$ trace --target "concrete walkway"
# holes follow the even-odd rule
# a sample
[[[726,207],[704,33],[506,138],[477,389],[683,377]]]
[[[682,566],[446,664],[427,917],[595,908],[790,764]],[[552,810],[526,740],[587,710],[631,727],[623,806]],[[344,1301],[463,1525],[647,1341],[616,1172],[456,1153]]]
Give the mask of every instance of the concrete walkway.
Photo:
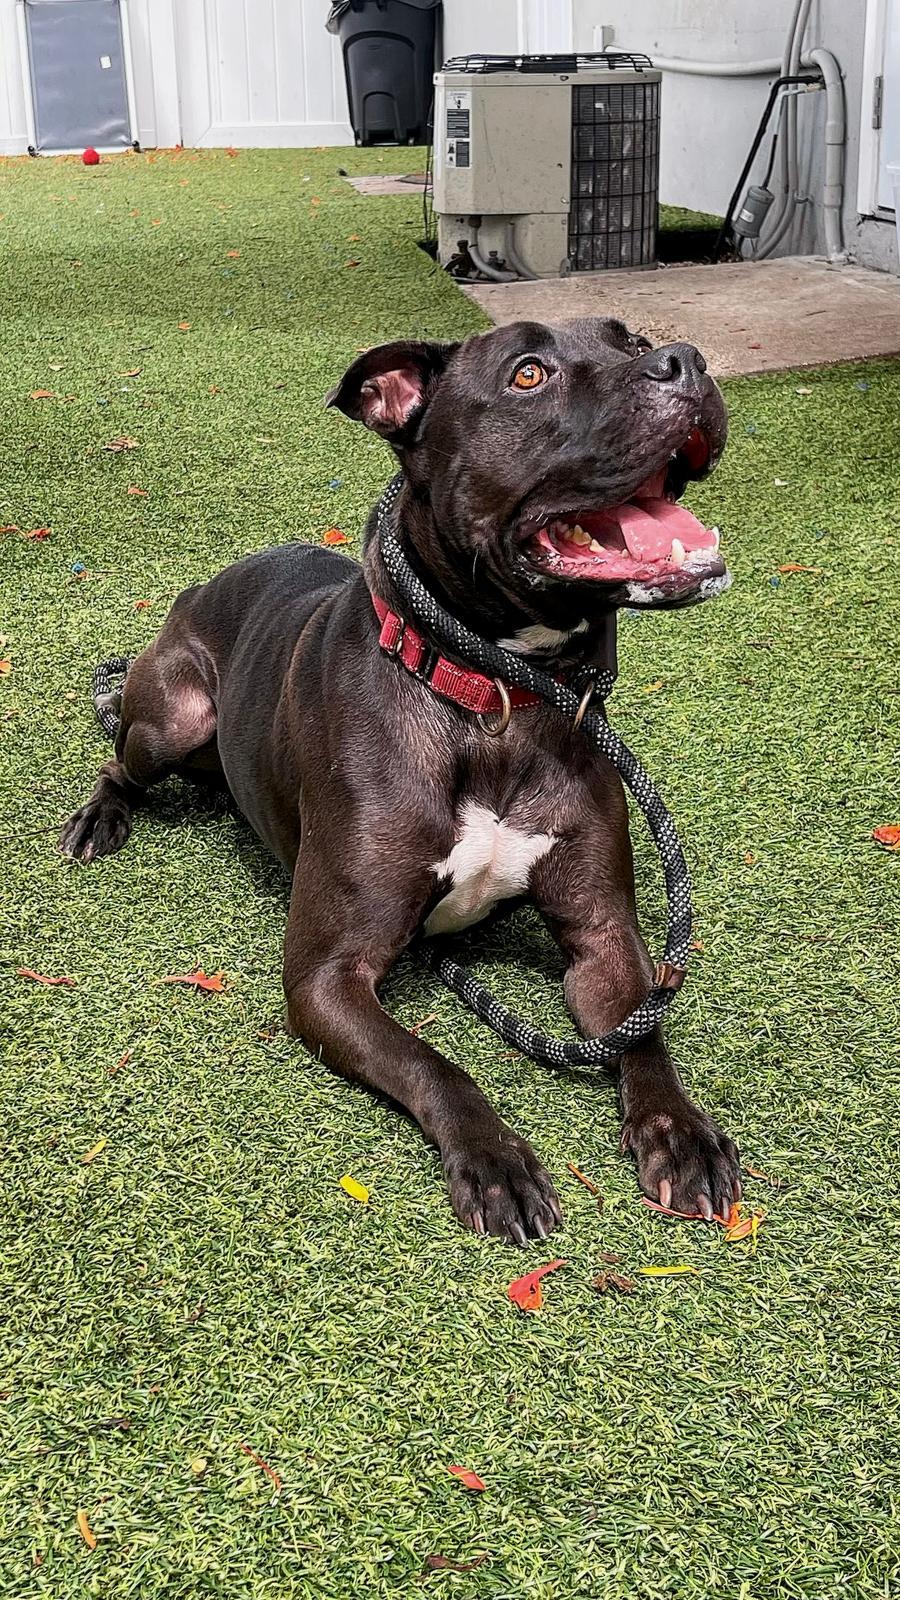
[[[700,347],[715,375],[726,376],[817,365],[900,352],[900,278],[855,267],[833,267],[817,258],[787,258],[763,263],[676,266],[644,271],[620,270],[514,284],[463,286],[496,324],[507,323],[524,318],[550,322],[586,315],[615,315],[659,344],[684,339]]]

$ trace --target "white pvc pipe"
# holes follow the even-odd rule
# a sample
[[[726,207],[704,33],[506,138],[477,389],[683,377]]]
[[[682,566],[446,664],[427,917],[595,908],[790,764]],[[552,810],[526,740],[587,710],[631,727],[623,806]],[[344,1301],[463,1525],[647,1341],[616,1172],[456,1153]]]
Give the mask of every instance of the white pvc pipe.
[[[825,163],[825,178],[823,192],[823,221],[829,262],[839,263],[846,260],[842,229],[843,174],[846,127],[843,82],[837,61],[830,51],[820,48],[810,51],[810,59],[822,73],[826,92]]]
[[[717,77],[749,77],[782,73],[782,62],[774,59],[746,63],[734,62],[699,61],[685,58],[670,58],[653,55],[651,59],[654,68],[677,74],[710,76]],[[623,48],[617,44],[613,48],[617,51]]]

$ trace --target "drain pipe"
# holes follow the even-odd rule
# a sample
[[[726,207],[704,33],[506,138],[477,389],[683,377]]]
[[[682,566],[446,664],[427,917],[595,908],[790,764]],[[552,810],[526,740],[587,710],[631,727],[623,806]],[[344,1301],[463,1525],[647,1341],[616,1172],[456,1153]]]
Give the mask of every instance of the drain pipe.
[[[518,252],[516,237],[516,224],[513,220],[508,224],[506,242],[507,258],[519,278],[529,281],[538,281],[538,275],[528,267]]]
[[[468,249],[471,259],[478,271],[491,280],[501,283],[506,283],[518,281],[518,273],[505,271],[489,263],[481,253],[479,243],[480,223],[473,225],[472,229],[474,237],[468,241]]]
[[[823,193],[823,221],[828,259],[835,264],[845,263],[847,258],[842,229],[843,175],[846,134],[845,106],[843,82],[838,62],[831,52],[823,48],[816,48],[809,52],[809,58],[822,73],[826,94],[825,156],[825,175]]]

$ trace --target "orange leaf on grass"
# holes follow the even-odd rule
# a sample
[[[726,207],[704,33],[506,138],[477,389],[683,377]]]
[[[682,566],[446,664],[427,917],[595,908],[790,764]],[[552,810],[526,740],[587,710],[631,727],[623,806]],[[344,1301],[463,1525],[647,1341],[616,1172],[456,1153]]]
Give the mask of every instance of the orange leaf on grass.
[[[202,969],[198,969],[192,973],[167,975],[158,981],[162,984],[183,984],[205,992],[212,992],[219,993],[225,991],[224,973],[220,971],[213,975],[207,975]]]
[[[508,1298],[524,1311],[539,1310],[543,1304],[543,1295],[540,1279],[566,1264],[566,1259],[558,1258],[548,1264],[529,1273],[510,1283],[507,1290]]]
[[[9,676],[12,670],[12,662],[7,658],[0,658],[0,676],[4,677]]]
[[[872,830],[872,839],[890,851],[900,851],[900,824],[880,825]]]
[[[127,486],[126,494],[133,496],[146,497],[149,492],[136,485],[132,484]]]
[[[51,536],[51,529],[48,527],[40,527],[23,532],[23,537],[36,541],[41,541]]]
[[[130,369],[119,373],[118,375],[122,377],[131,378],[138,376],[142,371],[141,367],[134,369]]]
[[[140,599],[136,601],[135,600],[133,609],[138,612],[151,608],[153,604],[153,601],[148,599]]]
[[[33,400],[45,399],[50,398],[55,398],[55,392],[47,389],[39,389],[31,392],[30,397]]]
[[[738,1242],[749,1237],[755,1238],[759,1227],[764,1220],[765,1214],[761,1209],[750,1213],[746,1216],[740,1214],[742,1208],[738,1207],[732,1209],[737,1210],[739,1214],[732,1223],[731,1219],[723,1237],[726,1243]]]
[[[472,1491],[484,1491],[486,1486],[482,1479],[472,1469],[468,1469],[458,1465],[451,1465],[446,1469],[462,1483],[464,1487]]]
[[[234,157],[238,156],[239,152],[237,148],[228,146],[230,147],[225,147],[224,153],[229,157]]]
[[[322,539],[323,544],[332,546],[342,544],[348,541],[348,536],[341,530],[335,527],[330,527],[324,533]]]
[[[136,439],[124,435],[115,437],[102,446],[103,450],[114,453],[124,451],[129,451],[139,448],[139,443]]]
[[[232,259],[236,259],[240,257],[241,252],[237,249],[231,249],[226,252],[227,258]]]
[[[823,569],[817,567],[809,566],[797,563],[788,563],[780,566],[777,570],[781,574],[794,574],[803,573],[819,575],[822,573]]]
[[[8,524],[0,526],[0,534],[16,532],[21,532],[17,525],[11,524]]]
[[[46,987],[76,987],[76,981],[69,976],[48,976],[29,968],[16,968],[16,974],[21,977],[26,978]]]
[[[79,1509],[77,1513],[76,1519],[78,1530],[87,1547],[92,1551],[96,1548],[98,1541],[90,1526],[87,1514],[83,1509]]]
[[[190,321],[183,320],[179,322],[178,327],[179,331],[189,331],[192,325]]]

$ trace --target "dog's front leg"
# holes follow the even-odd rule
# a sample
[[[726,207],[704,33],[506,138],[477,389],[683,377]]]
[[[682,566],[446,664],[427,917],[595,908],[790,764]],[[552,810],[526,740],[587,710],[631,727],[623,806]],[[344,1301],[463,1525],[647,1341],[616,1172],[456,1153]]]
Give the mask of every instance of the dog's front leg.
[[[464,1071],[391,1018],[380,1005],[375,989],[416,930],[428,887],[415,873],[405,885],[392,872],[389,894],[377,894],[377,874],[354,874],[354,887],[348,886],[346,871],[337,876],[322,870],[312,851],[301,848],[295,873],[285,950],[284,977],[289,1029],[336,1071],[386,1095],[410,1112],[440,1154],[454,1211],[467,1227],[521,1244],[531,1237],[545,1237],[562,1219],[552,1182],[528,1144],[499,1118],[480,1089]]]
[[[596,835],[560,847],[555,858],[540,866],[532,889],[555,938],[569,960],[564,986],[568,1006],[580,1030],[586,1037],[600,1036],[617,1026],[644,1000],[652,984],[652,964],[636,923],[629,854],[617,854],[613,872]],[[622,1146],[633,1153],[642,1191],[662,1204],[684,1212],[726,1215],[733,1200],[740,1198],[739,1155],[735,1144],[687,1094],[659,1027],[620,1057],[618,1065],[620,1098],[623,1117]]]

